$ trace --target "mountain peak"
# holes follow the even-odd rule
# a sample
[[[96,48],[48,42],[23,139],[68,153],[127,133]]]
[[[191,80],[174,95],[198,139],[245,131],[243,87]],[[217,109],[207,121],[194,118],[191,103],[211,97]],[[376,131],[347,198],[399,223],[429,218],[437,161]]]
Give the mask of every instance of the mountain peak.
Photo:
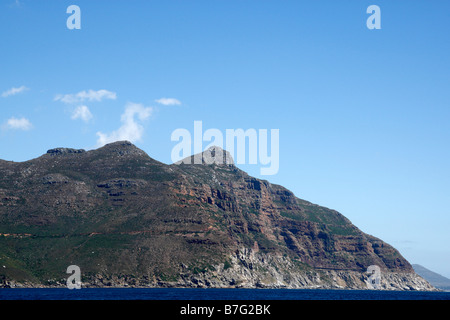
[[[207,149],[201,153],[196,154],[185,158],[175,163],[176,164],[206,164],[227,165],[234,165],[233,159],[230,153],[220,147],[216,146],[212,146]]]
[[[131,146],[135,146],[134,144],[127,140],[120,140],[122,141],[117,141],[106,144],[103,146],[125,146],[123,147]]]
[[[0,269],[0,287],[11,280],[34,285],[49,285],[58,284],[68,265],[78,264],[86,271],[86,283],[93,286],[111,285],[150,286],[273,287],[304,288],[309,286],[327,288],[334,287],[367,288],[367,266],[376,265],[388,276],[383,288],[432,290],[431,286],[415,274],[410,264],[392,247],[378,239],[363,233],[340,213],[300,199],[287,189],[250,176],[233,165],[230,153],[217,146],[213,146],[200,153],[187,158],[184,163],[218,164],[198,166],[181,165],[176,167],[156,161],[129,141],[116,141],[97,149],[84,152],[76,149],[60,148],[53,149],[46,155],[21,164],[0,161],[0,258],[4,267]]]
[[[100,150],[109,152],[114,154],[125,155],[130,155],[147,156],[147,154],[142,150],[137,147],[132,143],[130,141],[124,140],[122,141],[116,141],[105,145],[97,150],[100,151]]]

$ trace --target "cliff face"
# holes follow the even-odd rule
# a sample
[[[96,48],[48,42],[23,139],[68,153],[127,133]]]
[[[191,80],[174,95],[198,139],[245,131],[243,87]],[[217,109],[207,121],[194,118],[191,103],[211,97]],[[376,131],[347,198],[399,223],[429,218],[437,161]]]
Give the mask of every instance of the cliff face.
[[[206,160],[191,164],[199,154],[177,164],[166,165],[152,159],[141,150],[127,142],[117,142],[96,150],[88,151],[63,148],[53,149],[39,158],[20,163],[0,161],[0,264],[5,265],[0,272],[0,282],[5,284],[50,285],[63,285],[67,266],[74,264],[81,268],[83,283],[88,286],[127,285],[146,286],[255,287],[323,287],[367,288],[367,266],[376,265],[381,268],[383,288],[431,290],[432,287],[415,274],[411,266],[394,248],[380,240],[362,232],[340,213],[302,200],[285,188],[252,177],[235,167],[228,154],[219,149],[208,150],[203,155]],[[227,161],[210,161],[219,156]]]

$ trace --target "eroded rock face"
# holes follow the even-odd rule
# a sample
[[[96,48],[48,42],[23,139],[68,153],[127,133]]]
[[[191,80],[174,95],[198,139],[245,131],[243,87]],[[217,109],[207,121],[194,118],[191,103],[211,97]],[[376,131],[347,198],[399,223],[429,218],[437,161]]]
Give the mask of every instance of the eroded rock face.
[[[0,257],[7,265],[0,273],[0,282],[5,283],[47,285],[62,284],[67,266],[74,264],[80,266],[86,286],[166,286],[326,288],[366,288],[367,266],[378,265],[385,276],[384,289],[432,289],[413,270],[410,264],[392,247],[381,240],[362,232],[339,212],[319,206],[298,198],[287,189],[250,176],[236,167],[228,153],[220,149],[210,148],[202,154],[193,156],[190,160],[201,159],[198,164],[177,164],[167,165],[154,160],[126,140],[88,151],[65,148],[53,149],[39,158],[20,163],[0,161]],[[222,165],[210,159],[226,160]]]
[[[212,146],[208,148],[208,149],[201,153],[188,157],[177,162],[175,164],[179,165],[182,164],[198,164],[209,165],[213,164],[221,166],[230,166],[234,165],[234,160],[229,152],[217,146]]]
[[[347,270],[330,270],[310,268],[296,261],[285,257],[266,254],[247,248],[242,248],[230,257],[228,265],[222,264],[216,267],[215,271],[210,271],[200,275],[184,278],[178,281],[177,286],[208,287],[259,288],[321,289],[359,289],[364,290],[369,288],[369,273]],[[402,272],[387,272],[381,274],[381,290],[415,290],[432,291],[437,290],[416,273]]]
[[[74,154],[84,153],[86,151],[82,149],[63,148],[55,148],[47,151],[47,154],[54,155]]]

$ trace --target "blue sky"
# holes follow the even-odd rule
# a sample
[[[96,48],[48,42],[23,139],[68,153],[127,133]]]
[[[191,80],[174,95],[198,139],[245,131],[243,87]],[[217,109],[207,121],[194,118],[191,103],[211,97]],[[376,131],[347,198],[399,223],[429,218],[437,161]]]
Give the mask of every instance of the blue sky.
[[[259,176],[259,165],[241,165],[250,174],[287,187],[299,197],[339,211],[363,231],[378,237],[393,245],[412,263],[419,263],[450,278],[450,153],[449,149],[450,133],[450,25],[448,21],[450,3],[443,1],[201,1],[122,1],[79,0],[63,1],[0,0],[0,159],[23,161],[37,157],[54,147],[95,148],[104,142],[128,136],[153,158],[166,163],[171,163],[171,133],[179,127],[193,131],[194,121],[201,120],[205,129],[280,129],[280,168],[275,176]],[[81,30],[68,30],[66,8],[73,3],[81,8]],[[381,30],[368,30],[366,8],[374,3],[381,8]]]

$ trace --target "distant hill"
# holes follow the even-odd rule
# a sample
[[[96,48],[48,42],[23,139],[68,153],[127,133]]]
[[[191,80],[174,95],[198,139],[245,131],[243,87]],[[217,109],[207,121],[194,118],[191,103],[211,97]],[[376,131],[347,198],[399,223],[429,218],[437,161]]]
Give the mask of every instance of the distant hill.
[[[90,151],[65,148],[52,149],[38,158],[23,162],[0,161],[0,287],[25,286],[65,286],[66,270],[69,265],[76,265],[81,268],[83,286],[190,287],[354,288],[366,289],[368,281],[367,267],[375,264],[382,270],[382,289],[411,290],[434,290],[432,286],[416,274],[408,261],[392,246],[361,231],[339,212],[302,200],[285,188],[250,176],[236,167],[226,152],[215,147],[192,157],[202,159],[226,157],[223,162],[197,161],[201,164],[164,164],[153,159],[129,142],[121,141]]]
[[[413,267],[416,273],[418,274],[426,280],[435,287],[442,290],[449,291],[450,291],[450,279],[447,278],[424,267],[418,264],[412,264]]]

